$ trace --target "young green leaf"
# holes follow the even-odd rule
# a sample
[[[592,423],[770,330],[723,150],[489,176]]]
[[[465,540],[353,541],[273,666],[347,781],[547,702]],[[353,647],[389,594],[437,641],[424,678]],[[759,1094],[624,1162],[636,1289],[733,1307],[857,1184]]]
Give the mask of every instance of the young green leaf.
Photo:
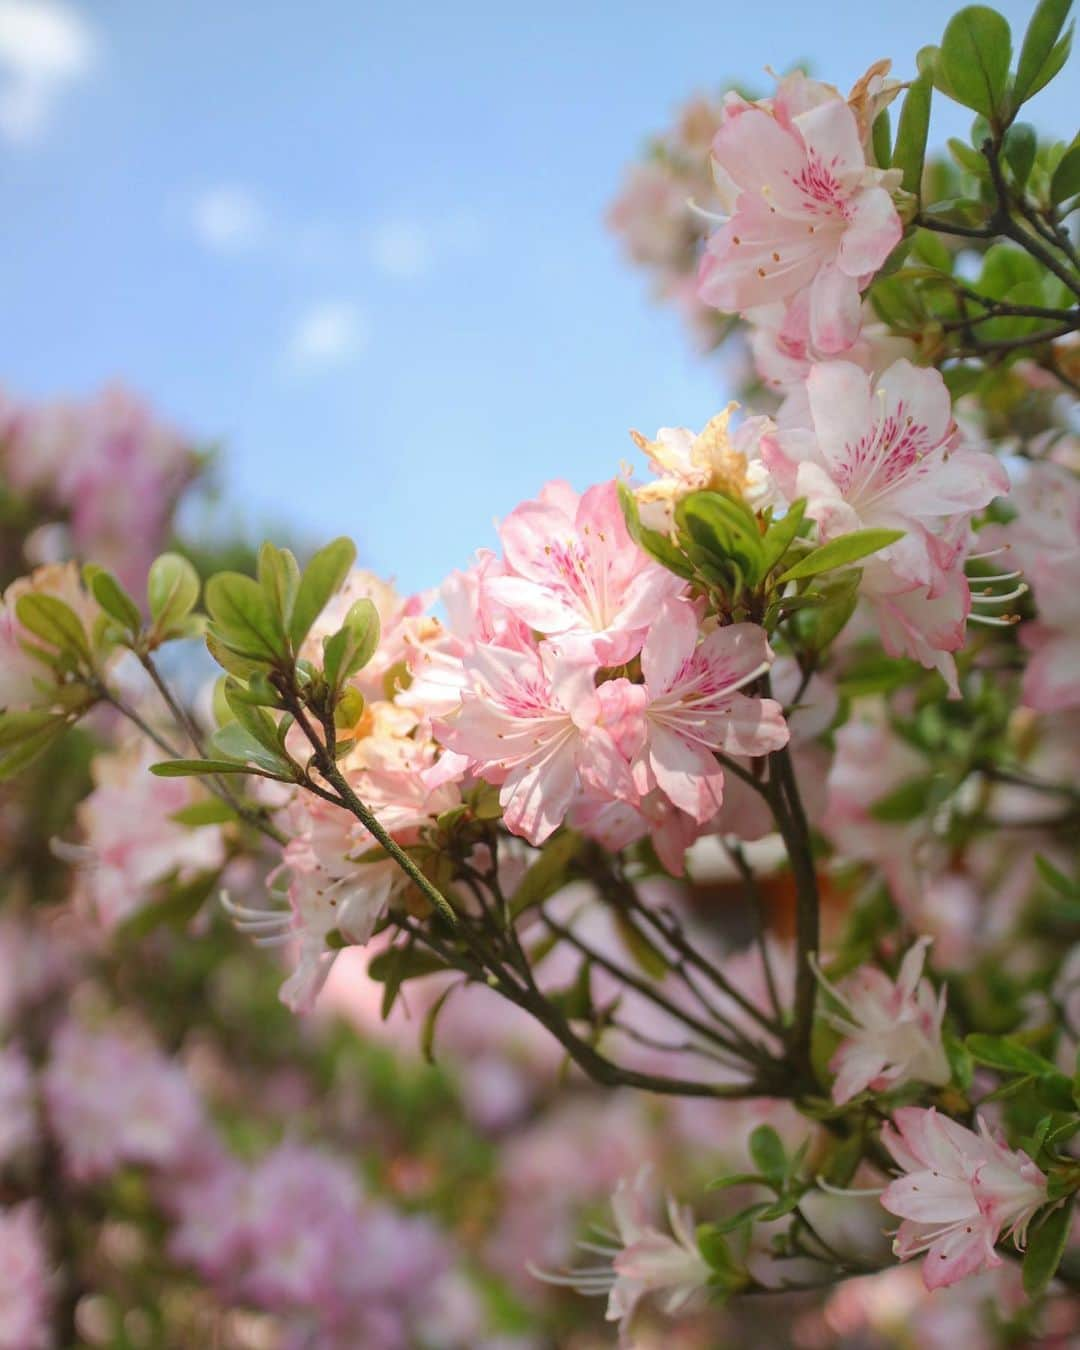
[[[845,567],[890,545],[902,537],[904,532],[890,529],[874,528],[856,531],[842,536],[816,548],[799,562],[782,574],[779,579],[781,583],[811,577],[836,568]]]
[[[87,565],[83,570],[84,581],[102,609],[131,634],[137,634],[142,627],[142,617],[136,603],[113,574],[96,565]]]
[[[787,1176],[787,1160],[783,1144],[776,1130],[771,1125],[760,1125],[752,1131],[749,1141],[749,1152],[754,1164],[772,1186],[777,1189],[783,1189]]]
[[[363,598],[351,605],[340,630],[324,640],[324,673],[327,683],[332,690],[338,690],[342,684],[366,665],[375,653],[380,637],[380,623],[377,609],[371,599]]]
[[[902,170],[902,189],[920,197],[929,126],[932,94],[932,82],[929,74],[921,74],[909,87],[901,110],[896,139],[892,155],[892,167]]]
[[[300,570],[295,556],[288,550],[279,549],[269,541],[264,541],[259,550],[257,561],[257,578],[273,611],[279,618],[283,632],[288,627],[300,578]]]
[[[1055,169],[1051,180],[1050,191],[1051,202],[1057,205],[1080,193],[1080,143],[1074,143],[1066,152]]]
[[[199,777],[247,773],[251,771],[246,764],[230,759],[209,758],[207,759],[181,759],[158,762],[150,766],[150,772],[159,777]]]
[[[1011,54],[1011,33],[1008,23],[1000,14],[986,6],[974,5],[960,10],[948,23],[941,44],[941,63],[954,99],[993,120],[1005,109]]]
[[[288,627],[288,635],[294,651],[298,651],[313,624],[326,605],[342,586],[356,559],[356,547],[349,538],[339,537],[317,552],[303,571],[297,590]]]
[[[200,591],[199,575],[187,559],[176,553],[165,553],[156,558],[149,570],[147,590],[149,608],[157,632],[162,635],[175,631],[188,617],[198,600]]]
[[[72,608],[54,595],[32,592],[20,596],[16,603],[16,613],[19,623],[31,633],[65,654],[89,663],[91,659],[89,643],[83,624]]]
[[[206,589],[206,603],[213,621],[215,634],[222,643],[235,653],[249,660],[270,663],[280,660],[285,654],[284,636],[279,617],[274,614],[265,593],[255,580],[240,573],[222,571],[209,579]]]
[[[1051,64],[1059,38],[1072,4],[1072,0],[1039,0],[1025,33],[1018,61],[1013,93],[1014,102],[1017,107],[1041,88],[1053,74],[1045,75],[1045,68]]]

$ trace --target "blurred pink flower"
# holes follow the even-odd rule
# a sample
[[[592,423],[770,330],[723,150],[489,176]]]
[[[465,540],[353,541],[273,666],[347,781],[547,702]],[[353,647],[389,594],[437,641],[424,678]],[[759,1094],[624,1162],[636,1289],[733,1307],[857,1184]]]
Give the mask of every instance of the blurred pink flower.
[[[840,1004],[842,1012],[826,1012],[826,1018],[845,1038],[828,1065],[836,1075],[832,1088],[833,1101],[841,1105],[866,1089],[880,1092],[911,1081],[942,1085],[949,1081],[950,1069],[940,1033],[945,1011],[945,989],[938,996],[922,974],[929,938],[920,938],[905,955],[895,982],[874,966],[862,966],[837,987],[818,975],[828,992]]]
[[[11,1208],[0,1207],[0,1350],[50,1350],[55,1345],[50,1324],[50,1262],[37,1210],[31,1201]]]

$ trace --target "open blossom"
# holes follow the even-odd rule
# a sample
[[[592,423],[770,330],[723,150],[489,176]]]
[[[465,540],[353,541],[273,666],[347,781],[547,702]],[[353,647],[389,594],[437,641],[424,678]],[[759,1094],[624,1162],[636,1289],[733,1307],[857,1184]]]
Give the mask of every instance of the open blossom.
[[[505,554],[506,576],[494,576],[486,583],[489,594],[537,632],[592,651],[600,664],[613,665],[627,661],[639,651],[655,609],[665,598],[683,589],[681,580],[640,551],[627,532],[614,481],[592,487],[579,497],[565,482],[548,483],[538,499],[518,505],[499,530]]]
[[[971,588],[963,568],[963,552],[946,537],[923,533],[922,538],[930,579],[917,581],[898,573],[886,556],[874,555],[864,561],[860,594],[873,606],[882,646],[889,657],[909,657],[927,669],[937,669],[947,684],[950,698],[960,697],[954,653],[964,647],[972,604]]]
[[[0,1350],[49,1350],[55,1344],[50,1326],[51,1284],[50,1262],[37,1209],[31,1201],[11,1208],[0,1207]]]
[[[729,93],[712,149],[717,190],[729,219],[709,240],[699,274],[700,299],[726,312],[739,313],[808,292],[810,328],[814,343],[823,352],[834,354],[848,348],[859,333],[860,293],[899,241],[903,230],[889,192],[896,175],[868,165],[855,113],[836,91],[797,73],[781,82],[774,99],[753,103]]]
[[[1008,490],[1007,475],[993,456],[959,445],[949,394],[940,373],[899,360],[876,379],[851,362],[831,362],[814,367],[807,380],[810,426],[782,428],[763,440],[762,456],[788,499],[807,498],[807,515],[816,521],[822,542],[865,528],[878,527],[902,530],[908,535],[877,556],[908,580],[928,584],[933,569],[927,555],[926,532],[948,518],[971,514]]]
[[[68,1174],[80,1182],[103,1178],[124,1163],[162,1168],[178,1166],[191,1159],[206,1142],[206,1127],[199,1101],[183,1070],[168,1059],[139,1031],[115,1022],[96,1031],[70,1020],[53,1037],[50,1060],[43,1077],[43,1095],[50,1123],[59,1142]]]
[[[674,507],[683,496],[698,490],[722,491],[760,507],[767,505],[774,489],[759,453],[760,437],[774,426],[768,417],[747,418],[729,435],[730,417],[739,405],[731,403],[697,434],[686,428],[661,428],[653,442],[635,432],[630,433],[636,444],[646,453],[657,479],[634,490],[644,526],[669,533],[674,526]]]
[[[932,1109],[906,1107],[895,1112],[895,1126],[886,1124],[881,1139],[905,1174],[892,1182],[881,1197],[884,1208],[903,1219],[894,1242],[894,1251],[902,1260],[926,1252],[922,1275],[928,1290],[952,1284],[979,1270],[1000,1265],[1002,1260],[994,1249],[999,1240],[1011,1235],[1017,1247],[1023,1248],[1030,1219],[1047,1201],[1047,1178],[1023,1151],[1013,1151],[978,1118],[978,1134]]]
[[[310,1011],[342,944],[364,945],[392,899],[408,885],[408,879],[351,812],[303,791],[292,796],[282,819],[290,835],[279,874],[287,879],[288,909],[254,908],[227,901],[226,906],[240,930],[251,934],[260,945],[294,944],[297,954],[293,971],[280,990],[281,999],[295,1011]],[[459,802],[458,780],[465,767],[459,757],[442,754],[419,726],[414,712],[383,701],[368,706],[355,743],[338,765],[352,786],[400,845],[414,844],[422,827]]]
[[[479,644],[464,657],[468,683],[460,710],[439,731],[441,741],[469,759],[476,774],[499,786],[506,827],[538,846],[557,828],[576,799],[592,790],[603,798],[637,799],[629,768],[605,722],[605,706],[611,702],[612,683],[595,689],[595,668],[562,660],[548,644],[540,651],[517,651]],[[611,682],[621,688],[627,680]]]
[[[773,658],[765,631],[753,624],[737,624],[715,629],[699,642],[699,624],[694,608],[686,601],[669,601],[656,617],[642,652],[642,734],[633,765],[635,783],[642,794],[658,787],[672,803],[701,824],[711,818],[722,804],[724,774],[715,752],[754,756],[767,754],[786,745],[789,734],[778,702],[751,697],[737,691],[767,670]]]
[[[588,1249],[608,1257],[611,1263],[560,1276],[550,1276],[536,1272],[540,1278],[570,1285],[585,1294],[608,1294],[606,1320],[620,1323],[620,1346],[632,1347],[631,1324],[638,1306],[647,1295],[655,1298],[664,1313],[671,1317],[705,1302],[711,1271],[696,1242],[694,1214],[687,1208],[678,1206],[670,1196],[666,1202],[670,1234],[658,1228],[651,1218],[649,1199],[649,1167],[643,1167],[632,1184],[625,1179],[619,1182],[611,1202],[617,1242],[590,1243]]]
[[[838,987],[822,980],[843,1011],[825,1014],[832,1025],[845,1037],[828,1066],[836,1075],[832,1090],[833,1101],[841,1105],[864,1090],[883,1091],[910,1081],[941,1085],[949,1081],[950,1069],[942,1040],[942,1026],[945,1010],[945,990],[938,995],[921,975],[930,938],[921,938],[906,952],[895,983],[876,967],[863,966]]]
[[[109,931],[125,920],[150,898],[151,887],[173,873],[180,882],[192,880],[198,873],[219,870],[224,860],[224,849],[220,828],[212,825],[192,828],[175,821],[175,813],[205,798],[205,792],[193,780],[161,778],[149,773],[149,766],[162,756],[147,740],[138,739],[116,751],[95,757],[92,768],[95,786],[77,807],[76,817],[83,836],[81,844],[54,843],[54,851],[77,866],[75,900]]]
[[[7,587],[0,605],[0,710],[20,710],[51,707],[53,684],[47,666],[33,657],[26,649],[25,644],[41,645],[24,627],[17,617],[17,603],[22,596],[30,594],[48,595],[63,601],[79,616],[88,634],[98,611],[97,607],[82,586],[78,568],[74,563],[42,565],[27,576],[18,578]]]

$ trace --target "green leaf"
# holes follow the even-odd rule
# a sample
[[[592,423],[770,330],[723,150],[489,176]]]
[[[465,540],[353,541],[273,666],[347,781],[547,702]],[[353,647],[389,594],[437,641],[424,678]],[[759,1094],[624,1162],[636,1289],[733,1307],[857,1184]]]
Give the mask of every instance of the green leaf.
[[[66,725],[65,717],[54,712],[41,710],[0,712],[0,751],[8,750],[38,735],[55,724]]]
[[[762,541],[764,559],[763,569],[766,574],[780,562],[797,536],[804,520],[806,505],[805,499],[799,499],[792,503],[783,517],[771,523]]]
[[[920,197],[929,126],[932,94],[932,82],[929,74],[923,74],[913,81],[907,93],[901,110],[895,144],[892,155],[892,167],[902,170],[902,189]]]
[[[288,550],[279,549],[269,541],[264,541],[259,550],[257,561],[257,578],[273,611],[279,618],[283,632],[287,628],[300,579],[300,570],[295,556]]]
[[[236,721],[245,732],[274,756],[280,758],[280,744],[277,725],[273,718],[260,706],[254,704],[245,698],[243,689],[234,680],[228,679],[224,687],[224,695],[229,708]]]
[[[995,120],[1005,109],[1011,54],[1011,33],[1007,20],[989,7],[975,5],[960,10],[948,23],[941,44],[941,63],[953,97],[959,102]]]
[[[368,974],[375,982],[385,983],[394,978],[400,983],[413,978],[419,978],[447,970],[446,964],[425,950],[409,946],[391,948],[374,956],[369,963]]]
[[[285,656],[284,636],[279,617],[274,614],[264,591],[254,579],[236,572],[221,572],[210,578],[206,587],[206,603],[214,624],[214,632],[218,639],[234,652],[244,658],[265,663],[278,661]]]
[[[873,819],[886,823],[897,823],[911,821],[924,813],[931,799],[932,778],[927,777],[918,777],[904,782],[888,794],[871,805],[869,813]]]
[[[617,934],[630,957],[642,972],[654,980],[662,980],[669,972],[670,967],[666,958],[658,948],[633,920],[623,910],[615,910],[612,916]]]
[[[1035,160],[1037,148],[1037,137],[1035,129],[1030,123],[1016,122],[1010,127],[1005,136],[1003,144],[1003,152],[1005,160],[1011,171],[1015,183],[1020,189],[1026,184]]]
[[[1017,107],[1044,85],[1054,72],[1044,77],[1044,70],[1051,64],[1059,37],[1071,8],[1072,0],[1040,0],[1028,24],[1019,55],[1013,93],[1014,102]]]
[[[195,802],[172,813],[170,818],[175,822],[191,828],[234,822],[238,817],[235,809],[228,803],[215,798],[211,798],[204,801]]]
[[[66,730],[68,724],[64,718],[56,717],[48,724],[44,724],[35,732],[24,736],[15,744],[0,754],[0,781],[7,781],[19,773],[46,751]]]
[[[719,1177],[707,1183],[705,1189],[709,1191],[727,1189],[732,1187],[752,1184],[761,1185],[766,1183],[766,1178],[759,1173],[738,1173]]]
[[[250,771],[246,765],[233,760],[208,758],[206,759],[181,759],[158,762],[150,766],[150,772],[160,777],[199,777],[245,773]]]
[[[510,901],[510,914],[515,918],[528,909],[545,901],[569,882],[568,869],[582,847],[582,838],[573,831],[563,829],[544,844],[540,857],[532,865],[525,874]]]
[[[752,1131],[749,1141],[749,1153],[755,1165],[773,1187],[779,1190],[784,1188],[787,1177],[787,1159],[783,1144],[777,1131],[771,1125],[760,1125]]]
[[[290,782],[294,775],[290,763],[281,753],[272,732],[266,743],[238,721],[228,723],[217,731],[211,739],[211,746],[220,756],[252,764],[273,775]],[[272,722],[267,715],[263,714],[272,727]],[[259,710],[248,709],[253,713]]]
[[[328,686],[335,691],[351,677],[368,664],[376,650],[380,639],[380,623],[377,609],[371,599],[363,598],[351,605],[340,630],[324,640],[324,673]]]
[[[57,597],[49,594],[32,592],[20,596],[16,603],[16,613],[19,623],[31,633],[66,654],[90,664],[91,657],[88,639],[82,622],[71,607]]]
[[[1043,1293],[1056,1272],[1063,1256],[1071,1227],[1071,1203],[1066,1203],[1051,1211],[1030,1235],[1022,1267],[1023,1287],[1029,1298],[1036,1298]]]
[[[707,1223],[698,1226],[695,1234],[698,1247],[704,1259],[713,1272],[713,1282],[718,1289],[728,1294],[748,1284],[748,1276],[737,1264],[725,1239],[715,1224]]]
[[[149,570],[147,589],[148,605],[157,631],[162,634],[173,632],[186,620],[199,598],[200,584],[197,572],[187,559],[176,553],[165,553],[156,558]]]
[[[1053,889],[1067,899],[1073,899],[1080,896],[1080,882],[1070,881],[1068,877],[1058,869],[1042,855],[1035,855],[1035,862],[1036,867],[1042,879]]]
[[[218,871],[203,873],[186,883],[173,883],[163,897],[139,909],[118,928],[118,937],[122,940],[139,941],[160,926],[167,924],[177,930],[185,929],[199,912],[214,889],[220,875]]]
[[[1080,143],[1075,143],[1065,153],[1054,172],[1050,187],[1050,197],[1053,204],[1058,205],[1080,192]]]
[[[638,505],[633,492],[625,482],[618,482],[617,491],[628,533],[640,548],[669,570],[685,579],[693,579],[694,569],[680,549],[665,535],[658,531],[649,529],[641,523]]]
[[[1056,1066],[1042,1056],[1013,1040],[1003,1037],[980,1033],[973,1033],[965,1038],[965,1046],[977,1062],[1004,1072],[1038,1076],[1057,1073]]]
[[[434,1038],[438,1017],[449,998],[461,985],[453,983],[444,990],[427,1012],[422,1025],[420,1036],[420,1046],[424,1059],[430,1064],[435,1064],[434,1049]]]
[[[688,531],[694,542],[716,561],[735,560],[749,587],[756,585],[764,571],[765,554],[755,516],[745,504],[718,492],[699,491],[688,495],[676,507],[676,519],[680,527]]]
[[[303,571],[297,591],[288,628],[288,635],[295,652],[299,649],[315,621],[330,600],[340,589],[355,561],[356,549],[352,541],[345,537],[339,537],[317,552]]]
[[[877,165],[882,168],[888,167],[890,163],[891,151],[890,141],[891,137],[891,127],[889,111],[886,107],[874,120],[871,130],[874,159]]]
[[[903,537],[904,531],[874,528],[856,531],[833,540],[815,549],[798,563],[783,573],[779,579],[780,583],[807,578],[836,568],[845,567],[890,545]]]
[[[142,617],[136,603],[113,574],[95,565],[87,565],[83,570],[84,581],[103,611],[118,622],[131,634],[138,634],[142,625]]]

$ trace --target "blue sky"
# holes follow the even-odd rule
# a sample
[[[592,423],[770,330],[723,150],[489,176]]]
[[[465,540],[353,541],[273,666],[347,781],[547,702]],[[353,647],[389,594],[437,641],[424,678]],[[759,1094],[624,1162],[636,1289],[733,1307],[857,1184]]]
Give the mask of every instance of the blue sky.
[[[6,245],[0,254],[0,379],[17,393],[81,393],[120,376],[202,439],[223,441],[224,516],[256,532],[283,524],[302,540],[351,533],[366,563],[415,588],[432,584],[493,537],[492,521],[555,475],[581,485],[610,476],[632,451],[626,429],[702,423],[726,400],[716,374],[692,356],[673,316],[656,311],[602,226],[602,214],[629,156],[687,94],[808,58],[820,75],[845,88],[876,58],[889,54],[903,76],[920,46],[941,36],[943,10],[927,0],[751,5],[699,0],[456,4],[262,0],[0,0],[0,197]],[[1061,80],[1034,105],[1035,120],[1071,135],[1070,81]],[[1033,6],[1000,4],[1019,35]],[[963,113],[934,125],[939,137],[964,125]]]

